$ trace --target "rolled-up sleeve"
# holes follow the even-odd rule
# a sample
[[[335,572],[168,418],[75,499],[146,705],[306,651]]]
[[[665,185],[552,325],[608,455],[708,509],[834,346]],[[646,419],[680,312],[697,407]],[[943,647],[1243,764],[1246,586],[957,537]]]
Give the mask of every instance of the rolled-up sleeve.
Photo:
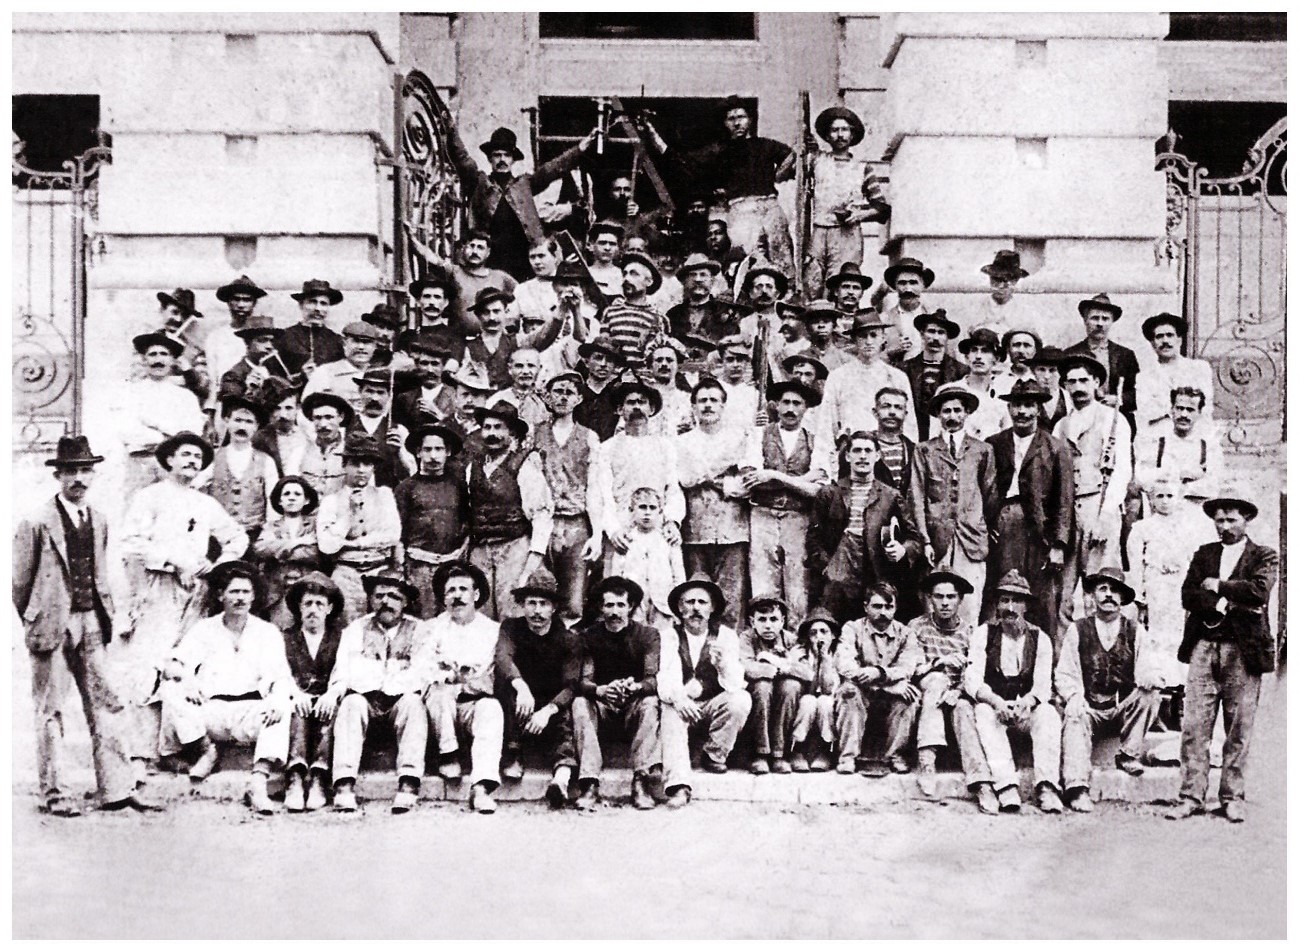
[[[531,523],[530,552],[546,554],[553,529],[553,498],[547,481],[535,452],[525,459],[518,472],[518,482],[522,507]]]

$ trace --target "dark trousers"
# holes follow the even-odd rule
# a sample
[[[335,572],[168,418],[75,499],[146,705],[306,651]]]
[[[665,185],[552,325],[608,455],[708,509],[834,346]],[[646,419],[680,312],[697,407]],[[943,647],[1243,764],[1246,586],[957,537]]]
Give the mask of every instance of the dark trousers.
[[[753,700],[749,723],[753,731],[754,753],[759,756],[773,755],[777,758],[783,758],[787,755],[788,743],[798,709],[799,699],[803,691],[802,681],[788,677],[778,677],[773,679],[762,679],[751,682],[748,688]]]
[[[984,622],[994,614],[997,602],[995,587],[1004,575],[1013,569],[1022,574],[1036,595],[1029,603],[1026,615],[1029,621],[1046,631],[1052,638],[1054,646],[1058,648],[1057,635],[1059,608],[1061,597],[1061,570],[1048,566],[1049,550],[1035,538],[1025,520],[1022,506],[1016,498],[1003,505],[997,520],[997,543],[990,552],[982,614]]]
[[[598,780],[604,766],[599,737],[599,727],[610,722],[620,725],[623,733],[631,737],[632,769],[637,773],[644,773],[662,762],[659,698],[650,694],[633,699],[622,707],[616,707],[604,701],[579,697],[574,699],[571,710],[573,734],[576,747],[580,780]]]
[[[506,758],[518,757],[523,746],[537,746],[545,752],[548,766],[552,771],[560,766],[577,767],[571,713],[566,709],[558,711],[539,735],[528,735],[523,730],[524,719],[520,719],[515,712],[516,692],[512,684],[505,684],[497,688],[497,695],[503,711],[504,741],[503,745]]]
[[[1209,780],[1209,749],[1214,725],[1221,707],[1225,738],[1219,788],[1219,801],[1245,800],[1244,774],[1261,687],[1261,676],[1249,673],[1245,668],[1238,648],[1234,643],[1199,641],[1192,651],[1186,681],[1181,740],[1181,798],[1203,804],[1206,798]]]
[[[304,717],[294,712],[290,720],[289,753],[286,770],[310,770],[328,774],[332,760],[333,740],[333,719],[324,719],[313,716]]]
[[[745,601],[745,584],[748,578],[748,544],[743,542],[730,544],[703,544],[687,543],[683,545],[684,567],[688,577],[700,572],[707,574],[721,589],[726,600],[721,618],[722,624],[732,627],[737,627],[737,619],[743,617]]]

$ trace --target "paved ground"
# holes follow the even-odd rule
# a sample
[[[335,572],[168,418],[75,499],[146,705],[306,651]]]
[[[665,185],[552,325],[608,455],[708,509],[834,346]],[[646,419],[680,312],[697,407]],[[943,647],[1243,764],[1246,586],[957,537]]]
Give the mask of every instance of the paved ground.
[[[1211,817],[1170,824],[1155,805],[1106,802],[1090,817],[981,817],[969,803],[927,804],[908,799],[871,808],[790,804],[697,802],[680,814],[609,806],[592,816],[550,814],[538,804],[508,803],[493,817],[470,816],[455,802],[426,802],[412,815],[394,819],[376,802],[368,815],[253,818],[240,805],[205,798],[182,801],[160,817],[99,815],[58,822],[37,815],[30,779],[19,774],[14,809],[14,937],[341,937],[368,938],[485,937],[1187,937],[1204,938],[1285,937],[1285,685],[1269,679],[1252,754],[1251,819],[1242,827]],[[22,772],[28,757],[18,748],[15,767]]]

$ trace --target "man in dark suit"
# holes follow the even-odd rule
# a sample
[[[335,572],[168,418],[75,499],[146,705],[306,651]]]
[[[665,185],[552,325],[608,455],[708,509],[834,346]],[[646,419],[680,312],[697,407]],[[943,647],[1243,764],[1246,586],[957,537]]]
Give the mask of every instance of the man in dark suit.
[[[1276,646],[1266,611],[1278,576],[1278,553],[1255,543],[1246,534],[1246,524],[1258,514],[1257,506],[1240,498],[1217,498],[1204,503],[1204,510],[1214,521],[1220,541],[1202,546],[1192,558],[1182,589],[1182,604],[1188,613],[1178,660],[1188,665],[1182,726],[1180,800],[1166,815],[1170,819],[1182,819],[1205,812],[1211,735],[1221,704],[1225,738],[1219,793],[1222,815],[1231,822],[1244,822],[1244,772],[1263,674],[1274,670]]]
[[[959,325],[947,318],[945,310],[938,309],[932,313],[918,315],[912,322],[921,336],[922,346],[921,353],[903,362],[902,368],[909,379],[914,405],[917,409],[918,443],[930,439],[930,417],[919,408],[927,408],[934,393],[943,385],[960,379],[969,373],[968,365],[948,353],[950,342],[960,336]]]
[[[1034,381],[1018,381],[1005,396],[1013,426],[990,437],[996,468],[997,495],[1001,500],[987,575],[988,579],[999,579],[1012,570],[1022,573],[1038,597],[1029,607],[1028,618],[1055,638],[1061,574],[1072,540],[1074,524],[1074,470],[1072,454],[1064,444],[1038,425],[1039,407],[1047,393]],[[985,615],[992,600],[984,599]]]
[[[1108,295],[1102,293],[1077,304],[1086,329],[1086,337],[1066,349],[1065,354],[1089,354],[1107,368],[1108,392],[1102,401],[1111,406],[1117,405],[1135,434],[1136,378],[1139,372],[1139,365],[1133,350],[1108,340],[1111,328],[1122,315],[1122,309],[1110,301]],[[1122,380],[1122,394],[1116,393]]]

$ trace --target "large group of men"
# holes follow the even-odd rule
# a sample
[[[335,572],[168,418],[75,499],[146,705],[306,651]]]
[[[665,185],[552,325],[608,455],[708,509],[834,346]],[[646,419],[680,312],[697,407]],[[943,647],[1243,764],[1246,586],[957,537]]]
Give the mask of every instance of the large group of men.
[[[629,740],[635,807],[688,804],[695,770],[723,774],[736,759],[755,773],[910,773],[931,798],[947,748],[982,812],[1015,812],[1022,804],[1011,736],[1028,737],[1038,808],[1089,812],[1094,734],[1118,733],[1117,769],[1141,775],[1148,730],[1180,722],[1182,785],[1171,818],[1206,810],[1210,739],[1220,707],[1226,736],[1219,800],[1228,820],[1243,820],[1245,762],[1263,674],[1275,665],[1268,610],[1278,556],[1246,534],[1258,507],[1223,490],[1210,365],[1184,355],[1186,321],[1167,313],[1143,320],[1149,360],[1109,338],[1124,311],[1102,293],[1078,302],[1079,342],[1064,350],[1044,345],[1040,319],[1015,291],[1026,272],[1008,249],[985,266],[989,296],[956,315],[925,301],[936,273],[909,256],[884,268],[881,297],[862,268],[862,222],[888,219],[885,194],[853,148],[865,134],[860,118],[842,106],[824,110],[815,127],[831,148],[815,157],[802,296],[793,294],[793,245],[774,185],[794,173],[788,146],[752,135],[749,108],[728,100],[718,145],[682,156],[643,122],[660,157],[715,183],[702,228],[669,230],[664,214],[641,214],[625,176],[610,183],[617,208],[586,231],[583,255],[565,255],[549,224],[572,212],[537,194],[580,163],[593,137],[524,176],[514,135],[501,128],[482,147],[492,171],[482,173],[456,133],[451,145],[473,217],[454,261],[432,261],[402,308],[383,300],[336,333],[329,322],[344,293],[313,277],[295,295],[301,320],[284,328],[258,307],[267,292],[244,274],[214,291],[229,315],[202,317],[193,291],[160,292],[156,328],[133,338],[140,365],[114,411],[127,469],[120,525],[86,500],[102,458],[85,435],[64,437],[49,463],[61,489],[15,533],[14,596],[32,658],[42,804],[54,816],[81,812],[60,782],[61,703],[55,661],[70,669],[89,721],[101,807],[151,809],[144,777],[164,767],[203,781],[230,743],[254,746],[248,801],[259,814],[277,811],[268,782],[283,771],[287,811],[357,810],[356,779],[373,722],[396,734],[396,814],[414,808],[426,770],[456,782],[467,766],[471,809],[492,813],[499,783],[519,780],[526,747],[547,764],[551,806],[595,807],[610,735]],[[108,553],[120,553],[129,588],[114,606]]]

